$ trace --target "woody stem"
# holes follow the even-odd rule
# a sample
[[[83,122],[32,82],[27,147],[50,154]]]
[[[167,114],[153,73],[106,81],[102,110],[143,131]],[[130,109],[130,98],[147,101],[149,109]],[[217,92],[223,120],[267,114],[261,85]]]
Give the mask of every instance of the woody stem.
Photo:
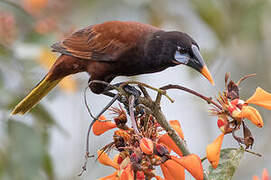
[[[207,97],[195,91],[185,87],[178,85],[174,85],[171,84],[164,86],[159,89],[162,89],[163,90],[176,89],[184,91],[199,97],[204,100],[209,104],[212,104],[221,110],[222,110],[222,107],[220,105],[213,101],[211,97]]]

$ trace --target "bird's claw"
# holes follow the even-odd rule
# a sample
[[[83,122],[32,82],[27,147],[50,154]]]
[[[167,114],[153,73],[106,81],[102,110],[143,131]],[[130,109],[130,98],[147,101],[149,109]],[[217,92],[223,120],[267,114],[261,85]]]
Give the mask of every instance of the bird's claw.
[[[129,85],[125,85],[124,87],[123,85],[123,90],[130,95],[133,95],[135,99],[134,101],[134,105],[132,106],[136,107],[139,103],[138,100],[141,95],[141,91],[140,91],[134,87]],[[124,96],[121,96],[119,100],[120,102],[124,104],[125,108],[129,114],[129,103],[128,99]],[[115,85],[118,86],[119,86],[123,83],[119,83],[117,84]],[[140,115],[141,113],[143,111],[140,111]]]

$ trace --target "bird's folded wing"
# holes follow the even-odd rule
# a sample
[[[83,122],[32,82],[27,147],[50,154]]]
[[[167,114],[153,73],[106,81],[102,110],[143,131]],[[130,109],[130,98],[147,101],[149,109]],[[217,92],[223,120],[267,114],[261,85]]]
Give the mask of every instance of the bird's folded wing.
[[[63,41],[56,43],[52,45],[53,51],[83,59],[86,59],[96,61],[114,61],[124,53],[137,45],[138,41],[145,37],[149,32],[154,32],[160,30],[152,26],[134,22],[129,22],[111,21],[106,23],[89,26],[74,33]]]

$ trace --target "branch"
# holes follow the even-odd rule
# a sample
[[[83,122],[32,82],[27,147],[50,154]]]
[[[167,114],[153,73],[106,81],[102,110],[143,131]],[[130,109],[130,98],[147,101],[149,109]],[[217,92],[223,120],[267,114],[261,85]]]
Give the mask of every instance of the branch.
[[[185,156],[190,154],[190,152],[186,146],[186,143],[180,138],[176,132],[171,126],[166,119],[164,115],[161,110],[160,103],[154,102],[147,102],[142,98],[140,96],[139,101],[139,102],[148,107],[151,109],[153,114],[156,119],[156,120],[160,125],[168,134],[181,151],[183,154]],[[204,172],[204,180],[208,180],[208,178],[206,174]],[[161,93],[158,93],[156,100],[160,98],[158,97],[161,96]]]
[[[213,101],[211,97],[207,97],[195,91],[185,87],[178,85],[173,85],[169,84],[169,85],[164,86],[159,89],[163,89],[161,90],[177,89],[182,90],[189,93],[199,97],[204,100],[209,104],[212,104],[221,110],[222,110],[222,107],[220,105]]]
[[[163,91],[163,90],[159,88],[160,89],[151,86],[147,84],[135,81],[128,81],[126,82],[125,82],[120,85],[120,89],[121,88],[126,85],[131,84],[136,84],[140,86],[148,88],[158,92],[159,94],[159,92],[170,100],[172,104],[174,101],[174,100],[166,94],[166,91]]]
[[[139,129],[138,131],[137,123],[135,119],[134,110],[134,103],[135,99],[134,95],[131,95],[129,98],[129,109],[130,117],[132,125],[132,129],[133,128],[135,133],[138,134],[139,134]]]
[[[246,79],[257,75],[256,74],[255,72],[254,74],[250,74],[243,77],[235,84],[238,86],[239,86],[242,81],[246,80]]]

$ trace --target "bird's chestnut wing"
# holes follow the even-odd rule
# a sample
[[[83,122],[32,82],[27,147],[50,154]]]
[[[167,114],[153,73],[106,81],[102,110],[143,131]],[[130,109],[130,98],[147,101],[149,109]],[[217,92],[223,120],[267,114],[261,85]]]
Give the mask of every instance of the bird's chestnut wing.
[[[111,21],[106,23],[89,26],[74,33],[63,41],[52,45],[53,51],[72,56],[84,59],[92,60],[97,61],[114,61],[124,53],[130,49],[137,46],[140,40],[144,39],[148,34],[157,31],[159,29],[152,26],[134,22]]]

